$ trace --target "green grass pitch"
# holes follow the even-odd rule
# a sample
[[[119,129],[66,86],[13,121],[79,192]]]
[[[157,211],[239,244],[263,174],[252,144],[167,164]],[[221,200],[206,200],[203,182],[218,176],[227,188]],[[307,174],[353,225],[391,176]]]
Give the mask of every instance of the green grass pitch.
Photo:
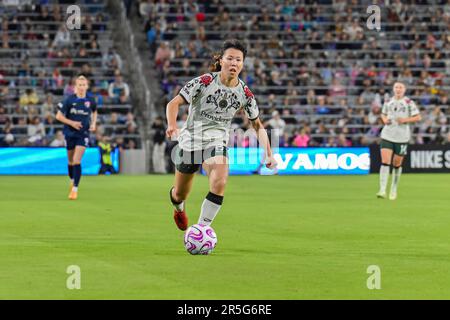
[[[423,299],[450,299],[450,175],[405,175],[401,178],[398,201],[375,199],[379,176],[234,176],[229,179],[223,206],[213,225],[218,235],[218,246],[211,256],[191,256],[183,249],[183,233],[176,228],[168,200],[168,190],[173,180],[173,176],[115,176],[83,177],[77,202],[67,201],[68,181],[66,177],[28,177],[0,176],[0,299]],[[196,223],[202,201],[208,190],[207,178],[198,175],[186,206],[191,224]],[[81,267],[81,290],[70,290],[66,288],[67,268],[70,264]],[[367,267],[377,264],[381,271],[381,290],[367,289]]]

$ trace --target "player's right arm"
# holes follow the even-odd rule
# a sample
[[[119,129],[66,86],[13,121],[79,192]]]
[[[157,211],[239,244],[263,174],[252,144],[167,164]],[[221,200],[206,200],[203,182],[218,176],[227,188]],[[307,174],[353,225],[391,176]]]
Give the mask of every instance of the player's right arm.
[[[56,119],[61,122],[72,127],[77,130],[80,130],[82,127],[82,123],[77,121],[75,121],[68,119],[65,115],[67,111],[67,105],[65,102],[61,102],[60,104],[59,102],[57,106],[58,110],[56,115]]]
[[[173,98],[167,105],[166,110],[166,116],[168,125],[167,126],[166,134],[168,138],[174,137],[178,134],[177,121],[177,117],[179,110],[180,105],[186,104],[186,102],[184,98],[179,94]]]
[[[390,118],[389,120],[387,113],[388,115],[388,109],[387,102],[385,102],[382,108],[381,116],[380,116],[382,121],[384,125],[388,125],[392,124],[392,122]]]
[[[180,105],[186,104],[190,104],[195,96],[201,91],[201,77],[197,77],[189,81],[171,101],[167,104],[166,111],[166,116],[168,124],[166,132],[166,135],[170,138],[174,137],[178,135],[178,130],[176,122],[179,109]]]
[[[388,115],[382,114],[381,113],[381,118],[384,125],[388,125],[391,124],[391,120],[386,116]]]

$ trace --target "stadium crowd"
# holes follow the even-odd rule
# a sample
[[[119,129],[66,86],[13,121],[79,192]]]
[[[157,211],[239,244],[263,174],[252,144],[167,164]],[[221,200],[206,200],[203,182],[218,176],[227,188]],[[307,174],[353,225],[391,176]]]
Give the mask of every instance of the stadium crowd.
[[[162,109],[189,79],[207,72],[214,49],[226,38],[238,38],[246,42],[249,50],[241,77],[255,93],[266,126],[279,129],[282,146],[346,146],[365,145],[377,142],[382,125],[379,115],[384,101],[392,94],[392,86],[395,81],[403,81],[408,88],[407,94],[420,107],[424,120],[414,128],[414,143],[450,143],[449,121],[450,107],[448,97],[450,86],[450,1],[419,0],[415,1],[378,1],[382,7],[381,30],[369,30],[366,25],[368,15],[365,11],[372,1],[346,1],[342,0],[302,1],[278,0],[247,3],[217,0],[209,1],[165,1],[139,0],[137,8],[154,62],[159,71],[163,96],[158,107]],[[243,135],[237,134],[230,142],[244,147],[248,142]],[[246,129],[249,125],[245,119],[236,118],[234,128]]]
[[[111,42],[110,18],[104,9],[106,1],[102,0],[86,0],[76,3],[83,7],[80,30],[68,30],[65,18],[65,6],[71,1],[33,0],[25,1],[9,1],[0,7],[0,146],[44,146],[61,147],[65,145],[61,124],[55,120],[56,104],[74,93],[75,76],[82,73],[90,80],[90,91],[97,101],[99,114],[96,133],[91,136],[90,146],[98,146],[101,142],[125,149],[138,148],[140,143],[138,129],[130,102],[130,89],[123,77],[123,61]]]

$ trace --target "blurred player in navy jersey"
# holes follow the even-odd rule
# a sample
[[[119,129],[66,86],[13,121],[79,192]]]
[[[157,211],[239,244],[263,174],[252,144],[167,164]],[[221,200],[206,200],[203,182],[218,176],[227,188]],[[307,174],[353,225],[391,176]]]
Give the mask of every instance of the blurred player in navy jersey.
[[[83,74],[76,77],[75,94],[68,97],[62,102],[58,103],[58,109],[56,119],[65,124],[63,131],[65,138],[68,157],[68,171],[71,181],[69,199],[76,200],[78,193],[78,187],[82,174],[81,161],[86,148],[89,144],[89,132],[93,132],[96,130],[97,112],[97,106],[94,97],[87,92],[89,87],[88,80]]]

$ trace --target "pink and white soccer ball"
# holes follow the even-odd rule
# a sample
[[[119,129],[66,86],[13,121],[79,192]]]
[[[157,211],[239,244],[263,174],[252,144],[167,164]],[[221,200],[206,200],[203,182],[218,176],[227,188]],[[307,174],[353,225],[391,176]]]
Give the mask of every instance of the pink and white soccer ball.
[[[201,224],[195,224],[188,228],[185,234],[184,241],[185,247],[188,252],[193,255],[207,255],[211,253],[216,246],[217,242],[217,237],[215,232],[213,228],[209,226]]]

